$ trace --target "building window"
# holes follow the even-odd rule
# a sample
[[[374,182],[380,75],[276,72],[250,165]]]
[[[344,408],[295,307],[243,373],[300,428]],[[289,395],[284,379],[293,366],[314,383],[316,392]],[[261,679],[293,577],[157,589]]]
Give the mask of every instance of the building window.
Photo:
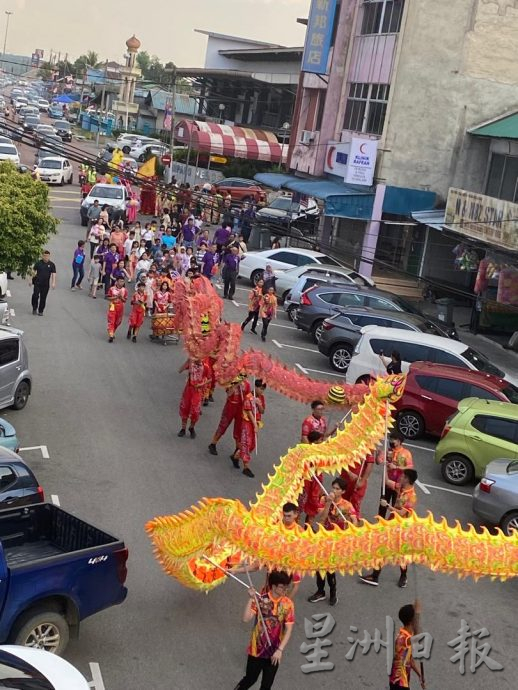
[[[400,29],[404,6],[404,0],[365,0],[362,6],[363,11],[360,35],[398,33]]]
[[[518,202],[518,157],[498,154],[493,154],[486,186],[486,195],[497,198],[514,202]]]
[[[372,84],[352,83],[350,86],[349,96],[347,100],[344,123],[344,129],[358,132],[382,135],[384,123],[389,93],[389,84]]]

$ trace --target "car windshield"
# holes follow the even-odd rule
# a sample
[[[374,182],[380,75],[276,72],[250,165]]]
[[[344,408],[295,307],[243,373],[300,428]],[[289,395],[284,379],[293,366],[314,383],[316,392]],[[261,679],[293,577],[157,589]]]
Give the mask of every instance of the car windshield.
[[[35,124],[39,123],[39,117],[33,116],[32,115],[25,118],[25,122],[29,124]]]
[[[439,336],[443,336],[445,335],[443,331],[431,321],[424,321],[423,323],[419,324],[419,328],[422,332]]]
[[[66,122],[60,122],[62,121],[56,123],[56,128],[59,129],[70,129],[71,127],[70,123]]]
[[[507,384],[502,390],[502,392],[511,403],[518,404],[518,388],[512,384]]]
[[[14,146],[2,145],[0,143],[0,154],[5,155],[17,155],[17,151],[15,147]]]
[[[123,199],[123,192],[121,187],[113,186],[106,187],[102,187],[95,185],[90,192],[89,196],[94,198],[111,199]]]
[[[51,169],[61,169],[61,161],[49,159],[43,159],[40,163],[40,167],[42,168]]]
[[[342,266],[337,261],[330,257],[326,255],[318,255],[318,257],[317,257],[321,263],[327,264],[335,266]]]
[[[293,204],[292,199],[288,197],[281,196],[276,198],[267,208],[278,209],[278,210],[289,211],[292,207],[292,203],[294,208],[298,204]]]
[[[37,129],[38,132],[41,133],[54,133],[54,128],[48,125],[39,125]]]
[[[474,366],[477,370],[497,376],[501,378],[505,376],[504,372],[489,362],[489,360],[484,356],[471,348],[467,348],[461,355],[463,357]]]

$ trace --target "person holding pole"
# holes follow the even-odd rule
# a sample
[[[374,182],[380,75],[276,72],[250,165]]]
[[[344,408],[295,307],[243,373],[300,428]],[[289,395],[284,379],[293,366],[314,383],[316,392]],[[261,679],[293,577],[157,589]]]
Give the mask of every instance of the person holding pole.
[[[240,459],[243,463],[243,474],[248,477],[252,478],[255,476],[249,467],[252,452],[256,449],[257,445],[258,422],[257,419],[257,401],[255,395],[248,391],[244,397],[242,407],[242,417],[241,422],[237,428],[238,434],[235,438],[238,447],[231,457],[232,463],[236,469],[240,467]]]
[[[389,505],[394,505],[397,495],[395,487],[402,477],[403,470],[413,468],[413,459],[411,451],[403,446],[403,437],[399,432],[395,431],[390,434],[389,441],[389,446],[390,450],[386,453],[386,476],[383,490],[385,499]],[[378,513],[381,517],[385,518],[387,514],[387,507],[381,504]]]
[[[293,602],[287,595],[287,590],[291,582],[291,576],[283,571],[272,571],[268,578],[268,591],[260,596],[251,586],[249,590],[249,600],[246,605],[243,617],[244,622],[255,621],[248,649],[248,656],[245,675],[236,686],[234,690],[246,690],[254,685],[262,674],[261,685],[261,690],[268,690],[272,688],[279,665],[282,660],[284,651],[290,639],[295,621],[295,610]]]
[[[352,504],[343,497],[347,487],[346,482],[340,477],[336,477],[332,483],[332,492],[327,492],[321,484],[321,488],[325,494],[322,498],[320,510],[316,519],[324,525],[324,529],[329,530],[334,530],[336,525],[341,529],[345,529],[348,523],[357,524],[357,514]],[[317,591],[307,599],[310,603],[314,603],[325,600],[325,579],[318,571],[316,575]],[[330,591],[330,595],[329,602],[331,606],[335,606],[337,602],[336,585],[336,574],[327,572],[326,576]]]

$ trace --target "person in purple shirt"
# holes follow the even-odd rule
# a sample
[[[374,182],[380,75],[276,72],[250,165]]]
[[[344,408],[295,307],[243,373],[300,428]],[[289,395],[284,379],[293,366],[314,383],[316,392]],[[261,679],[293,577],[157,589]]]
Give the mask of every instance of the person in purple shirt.
[[[194,218],[190,217],[187,222],[182,228],[182,240],[183,245],[187,248],[193,248],[194,244],[195,236],[196,232],[196,228],[194,224]]]
[[[239,251],[237,247],[233,247],[229,253],[225,254],[223,261],[222,277],[224,282],[224,299],[233,300],[239,268],[240,259],[239,256]]]
[[[211,281],[214,278],[213,271],[214,266],[217,266],[219,259],[218,255],[216,253],[216,245],[210,245],[204,255],[202,259],[202,274]]]
[[[221,252],[224,246],[225,247],[229,240],[231,234],[232,226],[229,224],[224,224],[219,228],[217,229],[215,233],[213,238],[213,242],[217,245],[217,249],[218,253],[222,253]]]
[[[105,296],[107,299],[108,291],[111,286],[111,275],[118,262],[120,259],[120,257],[116,250],[116,244],[110,244],[109,251],[104,255],[103,276],[105,288]]]
[[[85,240],[79,240],[76,249],[74,253],[72,266],[73,270],[73,275],[71,285],[71,290],[77,290],[76,289],[82,290],[81,283],[84,277],[84,268],[85,254],[84,250]]]

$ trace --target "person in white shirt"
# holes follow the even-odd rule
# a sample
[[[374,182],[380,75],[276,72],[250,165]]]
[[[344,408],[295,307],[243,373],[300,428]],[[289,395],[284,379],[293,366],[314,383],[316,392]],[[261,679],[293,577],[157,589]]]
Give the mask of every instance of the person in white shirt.
[[[136,268],[137,277],[139,277],[139,273],[142,271],[148,272],[150,268],[152,261],[148,256],[147,252],[144,252],[141,257],[137,263]]]
[[[124,245],[124,254],[129,257],[132,249],[133,243],[135,240],[135,231],[130,229],[128,238],[125,240]]]
[[[87,234],[87,239],[89,243],[90,251],[90,259],[92,260],[95,253],[99,245],[102,240],[104,233],[104,227],[98,223],[93,224]]]

